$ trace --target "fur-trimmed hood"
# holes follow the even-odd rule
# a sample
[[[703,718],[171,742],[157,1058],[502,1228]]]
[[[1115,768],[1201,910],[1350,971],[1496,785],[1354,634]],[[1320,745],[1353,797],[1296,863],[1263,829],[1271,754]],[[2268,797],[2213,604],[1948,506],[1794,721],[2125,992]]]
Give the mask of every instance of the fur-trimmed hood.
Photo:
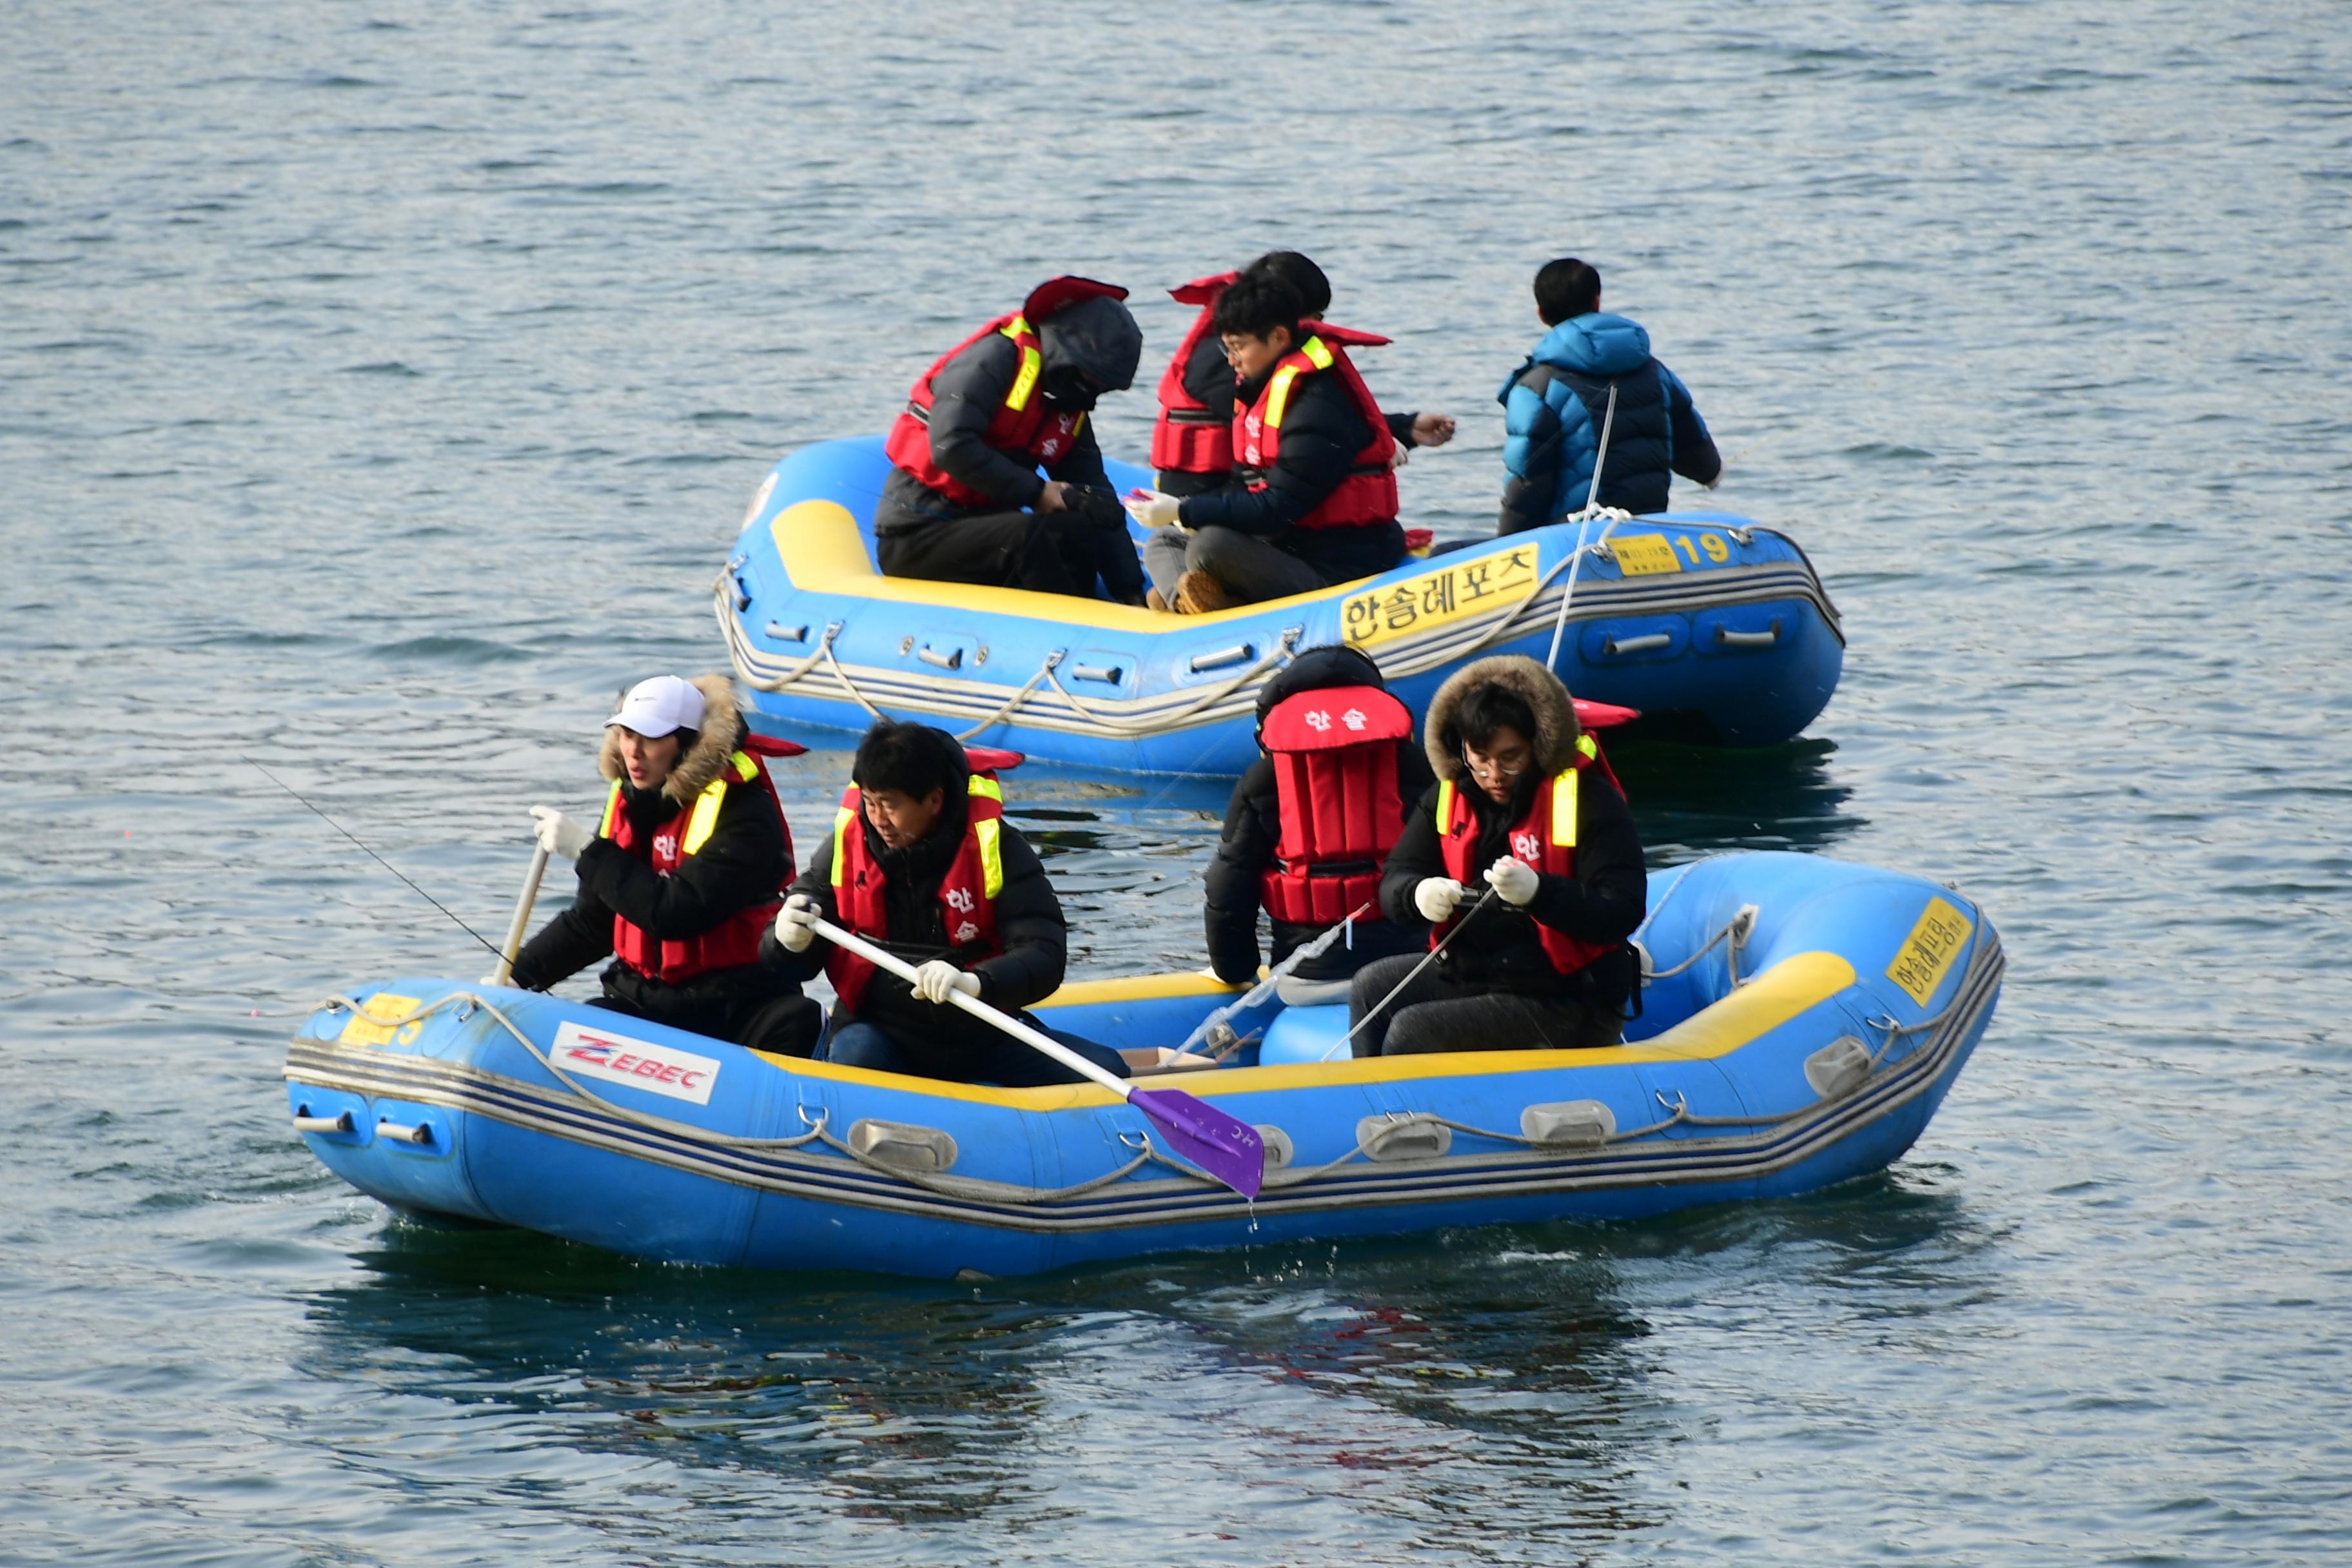
[[[662,786],[661,794],[679,807],[688,805],[717,778],[744,738],[746,729],[738,706],[737,689],[731,676],[708,673],[692,679],[690,683],[702,694],[706,705],[703,722],[693,744],[687,749]],[[601,776],[612,781],[625,780],[616,729],[606,728],[599,759]],[[621,701],[616,699],[614,711],[618,712]]]
[[[1423,729],[1423,744],[1432,767],[1439,779],[1459,782],[1467,771],[1462,758],[1442,742],[1444,729],[1474,687],[1488,684],[1500,686],[1523,700],[1535,718],[1536,732],[1530,739],[1540,774],[1554,774],[1571,765],[1581,731],[1570,692],[1555,675],[1533,658],[1515,654],[1483,658],[1463,667],[1444,682],[1430,703]]]

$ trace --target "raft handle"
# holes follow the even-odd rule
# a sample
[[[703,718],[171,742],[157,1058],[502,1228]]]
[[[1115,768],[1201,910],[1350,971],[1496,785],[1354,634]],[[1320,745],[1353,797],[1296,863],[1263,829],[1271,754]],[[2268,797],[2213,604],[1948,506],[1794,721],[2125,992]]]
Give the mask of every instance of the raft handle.
[[[1602,644],[1603,654],[1610,656],[1628,656],[1666,647],[1673,641],[1671,634],[1661,632],[1622,639],[1604,637]]]
[[[310,1115],[308,1104],[298,1107],[292,1121],[294,1130],[300,1134],[349,1134],[354,1131],[353,1118],[348,1109],[331,1117]]]
[[[1195,656],[1189,662],[1189,670],[1193,674],[1247,661],[1256,657],[1254,644],[1244,643],[1223,649]]]
[[[1105,666],[1074,665],[1071,670],[1075,678],[1118,685],[1123,680],[1123,668],[1118,666]]]
[[[960,647],[944,653],[934,650],[929,644],[925,644],[916,656],[922,661],[935,667],[952,670],[961,668],[964,652]]]
[[[380,1120],[375,1128],[376,1138],[419,1146],[429,1145],[433,1141],[433,1132],[430,1124],[402,1124]]]
[[[732,587],[735,608],[739,613],[749,608],[752,597],[751,592],[742,580],[739,573],[731,569],[727,576]]]
[[[1768,630],[1760,632],[1738,632],[1721,626],[1717,626],[1716,640],[1721,646],[1738,647],[1768,647],[1776,645],[1780,633],[1781,620],[1775,616]]]
[[[785,626],[772,620],[766,624],[765,634],[773,640],[804,643],[807,639],[809,628],[805,623],[793,626]]]

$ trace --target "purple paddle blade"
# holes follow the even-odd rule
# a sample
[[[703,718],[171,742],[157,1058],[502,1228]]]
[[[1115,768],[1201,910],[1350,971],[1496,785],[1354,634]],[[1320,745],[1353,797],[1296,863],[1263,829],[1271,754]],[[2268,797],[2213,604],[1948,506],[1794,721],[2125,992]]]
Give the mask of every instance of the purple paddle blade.
[[[1244,1197],[1254,1199],[1261,1189],[1264,1173],[1263,1141],[1255,1129],[1182,1091],[1171,1089],[1137,1088],[1129,1091],[1129,1101],[1165,1133],[1171,1150]]]

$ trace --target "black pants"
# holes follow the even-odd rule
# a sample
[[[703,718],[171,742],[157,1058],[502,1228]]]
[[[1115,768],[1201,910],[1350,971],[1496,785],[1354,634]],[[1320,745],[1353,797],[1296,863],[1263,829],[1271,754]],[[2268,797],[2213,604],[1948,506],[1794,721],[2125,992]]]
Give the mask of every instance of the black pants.
[[[1358,1057],[1469,1050],[1603,1047],[1619,1044],[1623,1022],[1612,1008],[1592,1007],[1575,997],[1540,997],[1462,985],[1444,976],[1440,964],[1432,964],[1352,1039],[1352,1052]],[[1358,973],[1349,998],[1351,1029],[1405,977],[1421,959],[1410,954],[1376,961]]]
[[[643,978],[616,963],[604,975],[604,994],[593,1004],[619,1013],[749,1047],[803,1058],[811,1056],[824,1031],[823,1009],[814,999],[802,995],[796,986],[782,991],[755,966],[698,978],[677,986]]]
[[[1067,510],[1048,514],[1019,510],[983,513],[938,521],[909,531],[883,534],[877,542],[881,567],[886,575],[1023,589],[1092,597],[1098,575],[1109,597],[1118,602],[1140,602],[1143,574],[1135,547],[1124,526]]]

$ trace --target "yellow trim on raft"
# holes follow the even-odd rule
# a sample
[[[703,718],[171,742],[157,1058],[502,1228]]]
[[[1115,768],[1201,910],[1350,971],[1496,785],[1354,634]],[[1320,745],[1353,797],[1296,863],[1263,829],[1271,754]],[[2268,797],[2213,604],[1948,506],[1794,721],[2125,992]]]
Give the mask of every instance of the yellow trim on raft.
[[[1578,1067],[1639,1065],[1724,1058],[1854,984],[1853,966],[1838,953],[1818,951],[1790,956],[1719,1003],[1648,1041],[1599,1049],[1459,1052],[1231,1069],[1172,1077],[1167,1084],[1202,1098],[1273,1090],[1530,1072]],[[879,1073],[756,1051],[772,1064],[802,1076],[848,1083],[877,1084],[937,1098],[1037,1111],[1104,1106],[1118,1101],[1112,1092],[1089,1084],[1008,1089]],[[1137,980],[1078,983],[1114,989],[1136,986]],[[1202,976],[1142,976],[1145,981],[1186,981]]]
[[[807,500],[782,510],[770,523],[770,531],[788,578],[800,590],[1084,626],[1114,633],[1161,634],[1343,597],[1357,583],[1336,584],[1305,594],[1179,619],[1160,612],[1090,598],[916,579],[891,578],[877,573],[854,516],[836,502]]]
[[[1068,982],[1037,1005],[1042,1008],[1185,997],[1239,994],[1248,988],[1244,985],[1225,984],[1205,970],[1129,977]]]

